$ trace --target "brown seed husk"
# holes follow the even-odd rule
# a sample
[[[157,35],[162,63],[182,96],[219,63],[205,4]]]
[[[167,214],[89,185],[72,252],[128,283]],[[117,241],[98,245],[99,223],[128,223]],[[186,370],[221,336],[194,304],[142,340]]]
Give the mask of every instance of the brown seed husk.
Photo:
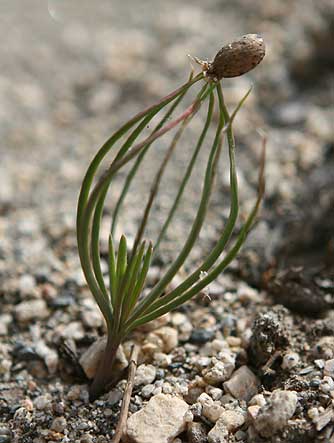
[[[246,34],[238,39],[227,45],[226,45],[218,52],[213,61],[208,64],[208,68],[205,75],[215,81],[220,81],[223,77],[227,78],[240,76],[249,71],[259,64],[265,55],[265,45],[262,37],[256,34]]]

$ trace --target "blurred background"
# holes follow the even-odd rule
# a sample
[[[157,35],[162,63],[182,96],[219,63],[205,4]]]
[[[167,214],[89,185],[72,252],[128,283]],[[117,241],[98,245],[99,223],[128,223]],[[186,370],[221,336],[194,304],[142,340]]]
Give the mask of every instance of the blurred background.
[[[263,281],[263,273],[269,269],[301,265],[308,269],[333,267],[334,177],[333,113],[334,87],[333,67],[334,7],[332,0],[267,0],[204,1],[154,0],[100,0],[96,3],[85,0],[13,0],[0,2],[1,69],[0,76],[0,264],[2,274],[30,272],[41,274],[55,269],[71,276],[80,274],[75,242],[75,214],[77,197],[83,175],[93,154],[110,134],[133,115],[180,85],[189,75],[190,64],[186,54],[211,59],[221,46],[246,33],[260,33],[266,42],[267,54],[261,65],[245,76],[224,81],[225,99],[232,110],[251,84],[255,87],[235,123],[242,214],[248,212],[255,197],[260,139],[256,129],[262,128],[268,135],[267,173],[267,192],[262,216],[233,270],[258,287]],[[127,201],[128,209],[122,214],[120,227],[131,236],[143,204],[146,180],[158,163],[163,145],[153,149],[142,174]],[[203,171],[199,168],[183,202],[181,213],[165,247],[167,255],[159,257],[163,264],[188,231],[200,185],[198,178]],[[228,172],[222,163],[217,190],[202,241],[209,248],[227,216],[228,202],[226,196]],[[156,208],[156,222],[170,201],[169,195],[179,181],[202,117],[200,115],[178,149],[167,175],[168,191]],[[119,192],[123,174],[112,190],[111,199]]]

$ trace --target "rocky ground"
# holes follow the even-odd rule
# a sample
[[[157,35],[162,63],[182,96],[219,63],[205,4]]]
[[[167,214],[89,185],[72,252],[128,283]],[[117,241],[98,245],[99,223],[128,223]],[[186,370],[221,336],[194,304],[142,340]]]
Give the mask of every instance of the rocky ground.
[[[245,33],[262,33],[267,45],[266,59],[256,70],[246,76],[224,82],[226,100],[232,108],[253,82],[253,93],[236,120],[241,214],[246,214],[255,198],[259,148],[258,127],[268,132],[266,197],[261,216],[238,260],[202,295],[164,318],[145,333],[132,397],[125,441],[140,443],[265,443],[334,442],[334,190],[334,148],[333,137],[334,61],[332,47],[334,12],[331,1],[216,1],[125,1],[74,2],[33,0],[27,5],[18,0],[1,3],[0,154],[0,442],[40,443],[51,442],[110,443],[118,418],[125,380],[94,403],[89,403],[87,387],[96,367],[96,356],[103,345],[103,320],[83,280],[76,249],[75,230],[76,201],[83,174],[93,154],[109,134],[129,117],[178,86],[189,74],[188,52],[203,58],[213,56],[220,46]],[[154,285],[189,230],[202,172],[198,165],[179,216],[149,274],[148,285]],[[227,174],[222,163],[207,227],[190,261],[176,278],[180,279],[211,248],[227,213]],[[164,143],[153,149],[121,216],[122,230],[131,238],[140,213],[149,175],[160,160]],[[156,208],[150,233],[153,237],[180,178],[202,116],[196,120],[168,169],[163,204]],[[119,355],[119,365],[126,367],[131,347],[131,339]],[[117,196],[124,176],[120,176],[113,190]],[[108,213],[103,230],[109,229]]]

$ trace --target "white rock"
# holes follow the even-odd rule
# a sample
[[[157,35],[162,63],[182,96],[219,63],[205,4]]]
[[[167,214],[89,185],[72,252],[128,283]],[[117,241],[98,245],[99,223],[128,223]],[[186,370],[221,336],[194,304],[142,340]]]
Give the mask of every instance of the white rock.
[[[95,376],[98,366],[104,353],[107,341],[106,336],[95,341],[81,356],[79,361],[87,377],[91,379]],[[126,359],[121,345],[117,351],[115,365],[115,370],[121,370],[127,367],[128,363]]]
[[[49,315],[49,311],[47,305],[45,301],[41,299],[37,300],[31,300],[22,302],[15,306],[14,312],[16,317],[19,322],[24,323],[37,319],[46,319]]]
[[[51,405],[51,396],[47,394],[48,395],[42,395],[38,397],[34,400],[34,406],[39,410],[44,410],[48,409]]]
[[[226,336],[226,341],[230,347],[240,347],[242,343],[242,342],[241,338],[232,336],[228,336],[227,338]]]
[[[224,383],[224,389],[228,392],[233,396],[239,400],[245,400],[247,401],[251,398],[256,394],[257,394],[260,383],[259,379],[255,375],[247,366],[242,366],[235,371],[230,379]]]
[[[213,367],[205,368],[202,372],[203,377],[207,383],[214,385],[218,385],[219,383],[223,382],[229,378],[233,372],[235,365],[235,361],[234,356],[227,352],[221,352],[219,355],[219,360],[213,357],[212,359]]]
[[[78,340],[82,339],[84,337],[85,333],[83,326],[81,321],[74,321],[72,322],[71,322],[61,329],[60,334],[63,337],[65,337],[69,339]]]
[[[156,369],[153,365],[149,365],[143,364],[137,367],[135,378],[134,381],[134,385],[137,386],[150,384],[155,380],[156,374]]]
[[[170,365],[172,361],[172,357],[169,355],[164,353],[158,352],[156,353],[154,353],[153,357],[154,363],[158,366],[162,368],[166,368]]]
[[[0,336],[4,336],[8,334],[8,326],[12,321],[12,316],[9,314],[3,314],[1,315],[0,316]]]
[[[177,347],[178,343],[178,334],[176,329],[166,326],[159,329],[158,329],[154,332],[157,336],[161,338],[163,343],[163,347],[162,351],[166,353],[170,353],[173,349]]]
[[[227,429],[230,432],[234,432],[242,426],[245,422],[245,416],[242,412],[231,410],[225,410],[221,415],[218,421],[222,423]]]
[[[224,424],[220,421],[218,420],[214,427],[212,428],[208,434],[208,442],[211,443],[227,443],[228,441],[228,431]]]
[[[315,358],[321,358],[326,360],[334,358],[334,337],[332,336],[323,336],[315,345],[312,351]]]
[[[58,361],[59,361],[57,352],[46,345],[43,340],[39,340],[39,341],[35,343],[35,348],[36,352],[44,361],[47,367],[50,374],[55,374],[57,370],[58,365]]]
[[[35,280],[33,276],[29,274],[23,274],[19,279],[19,288],[21,295],[25,295],[24,296],[28,295],[32,293],[34,289],[36,284]]]
[[[167,382],[165,382],[164,384],[163,382],[162,388],[162,392],[165,394],[169,394],[173,393],[173,388],[171,384]]]
[[[251,419],[255,420],[261,408],[261,406],[257,405],[250,405],[247,410],[249,415]]]
[[[151,397],[155,389],[155,385],[151,384],[149,384],[145,386],[141,389],[141,396],[146,399],[147,398]]]
[[[12,361],[6,358],[0,358],[0,375],[8,375],[8,377],[10,376],[10,372],[9,372],[12,365]]]
[[[140,411],[135,413],[128,419],[127,423],[126,434],[129,440],[134,443],[171,443],[173,439],[185,430],[186,426],[185,414],[188,410],[188,404],[179,398],[170,395],[160,394],[151,398],[145,407]]]
[[[261,436],[265,437],[269,437],[279,430],[284,428],[290,418],[294,415],[297,405],[298,400],[297,395],[294,391],[288,391],[278,390],[273,392],[270,398],[265,406],[261,407],[254,421],[254,426]]]
[[[294,352],[288,352],[283,356],[283,360],[281,365],[282,369],[290,370],[297,366],[300,360],[300,357],[298,353]]]
[[[206,392],[211,396],[213,400],[219,400],[221,399],[223,395],[223,391],[222,389],[210,386],[209,385],[206,389]]]
[[[256,394],[254,397],[253,396],[249,402],[249,405],[256,405],[261,407],[265,405],[266,404],[266,400],[263,394]]]
[[[85,310],[82,314],[82,320],[85,325],[90,328],[97,328],[101,327],[103,323],[103,319],[100,312],[96,309],[97,310]]]
[[[191,323],[186,315],[178,312],[177,312],[172,315],[172,319],[171,319],[173,326],[174,326],[178,329],[179,335],[179,339],[183,341],[187,341],[189,338],[191,334],[193,328]]]
[[[321,382],[321,384],[319,388],[321,391],[327,394],[328,394],[334,391],[334,382],[331,376],[324,376]]]
[[[329,376],[333,378],[334,376],[334,359],[330,359],[330,360],[325,361],[324,370],[324,374],[325,376]]]
[[[198,401],[202,406],[202,415],[212,422],[213,423],[215,423],[219,418],[224,411],[224,409],[220,402],[216,401],[213,400],[208,394],[204,393],[203,393],[198,397]]]

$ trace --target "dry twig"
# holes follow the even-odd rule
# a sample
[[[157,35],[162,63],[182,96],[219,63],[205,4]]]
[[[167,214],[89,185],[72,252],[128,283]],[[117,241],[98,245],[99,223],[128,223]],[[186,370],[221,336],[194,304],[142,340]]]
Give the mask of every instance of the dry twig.
[[[112,443],[119,443],[122,437],[126,423],[131,396],[133,388],[135,375],[137,366],[137,361],[140,348],[138,344],[134,344],[130,357],[129,368],[127,384],[125,390],[123,398],[122,403],[119,420],[116,429],[115,434],[113,438]]]

